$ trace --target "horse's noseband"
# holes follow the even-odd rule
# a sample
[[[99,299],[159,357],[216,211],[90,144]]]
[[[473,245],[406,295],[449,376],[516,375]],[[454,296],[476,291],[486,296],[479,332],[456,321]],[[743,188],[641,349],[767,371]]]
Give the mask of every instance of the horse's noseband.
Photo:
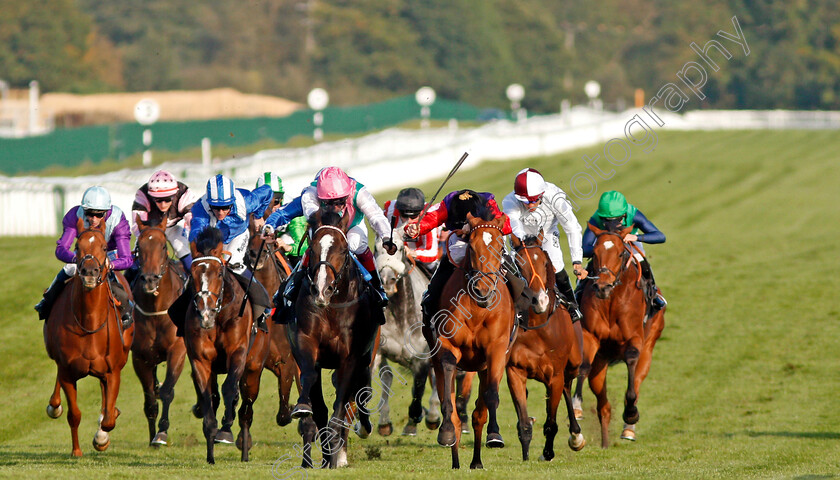
[[[467,267],[466,274],[468,281],[468,286],[474,286],[485,278],[492,278],[492,285],[489,289],[486,297],[479,296],[475,288],[470,288],[471,292],[477,295],[479,300],[486,301],[492,298],[498,285],[499,279],[504,277],[501,268],[501,262],[499,269],[486,272],[472,268],[471,258],[468,258],[466,265]],[[479,229],[486,228],[492,228],[498,230],[503,236],[504,234],[501,228],[495,225],[489,224],[479,224],[474,227],[470,234],[471,238]],[[471,246],[467,253],[471,253],[473,249]]]
[[[342,278],[343,273],[346,269],[348,263],[350,259],[350,253],[348,251],[340,268],[336,269],[332,264],[327,261],[323,260],[316,263],[311,263],[311,265],[307,272],[308,281],[313,285],[315,285],[314,277],[321,265],[324,265],[333,271],[334,277],[333,281],[327,286],[329,291],[336,292]],[[319,230],[324,229],[331,229],[339,232],[347,243],[346,234],[340,229],[336,227],[328,225],[322,225],[315,230],[312,235],[313,240]],[[314,239],[310,244],[309,250],[312,251],[310,258],[314,258],[314,250],[312,246],[314,243]]]
[[[610,289],[622,284],[620,277],[629,266],[631,253],[626,247],[620,257],[621,261],[621,265],[617,273],[603,265],[599,267],[597,271],[598,275],[594,276],[589,276],[588,278],[597,280],[604,274],[608,273],[614,275],[614,281],[603,288]],[[606,232],[595,238],[611,233]],[[623,240],[620,239],[622,245],[624,245]]]
[[[103,282],[105,274],[106,273],[102,263],[94,256],[90,254],[86,254],[76,262],[77,274],[81,275],[82,267],[86,262],[91,261],[96,262],[96,269],[99,270],[99,274],[96,278],[96,285],[94,286],[99,286]]]
[[[220,263],[222,267],[218,276],[222,279],[220,291],[217,295],[209,290],[202,289],[196,292],[193,299],[194,306],[200,313],[201,309],[197,303],[201,299],[208,299],[213,296],[216,296],[216,306],[209,310],[215,314],[218,314],[222,308],[222,303],[224,295],[224,275],[225,267],[223,262],[218,258],[214,256],[204,256],[193,260],[192,265],[205,261],[216,261]]]

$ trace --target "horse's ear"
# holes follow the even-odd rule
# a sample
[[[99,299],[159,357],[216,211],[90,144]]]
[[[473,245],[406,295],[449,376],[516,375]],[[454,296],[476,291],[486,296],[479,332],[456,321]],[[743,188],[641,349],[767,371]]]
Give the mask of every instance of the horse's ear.
[[[344,215],[342,216],[340,221],[339,224],[339,228],[346,233],[349,229],[352,218],[351,216],[346,214],[346,210]]]
[[[544,232],[542,228],[541,228],[537,237],[537,239],[538,245],[542,245],[544,240]]]
[[[157,228],[161,228],[160,229],[165,231],[167,227],[168,217],[168,211],[163,213],[161,222],[157,225]]]
[[[138,230],[138,232],[143,229],[146,225],[145,224],[141,219],[139,213],[135,213],[134,218],[134,222],[136,226],[137,224]]]
[[[508,237],[510,238],[511,245],[514,249],[518,249],[522,246],[522,242],[521,241],[516,235],[512,234]]]
[[[619,236],[623,239],[625,236],[631,233],[634,227],[632,225],[623,229],[619,232]]]
[[[472,227],[473,227],[479,223],[480,219],[481,218],[474,217],[469,211],[466,215],[466,220],[468,224]]]
[[[491,222],[500,228],[502,230],[504,226],[507,221],[508,218],[506,214],[502,213],[502,215]]]
[[[211,255],[223,260],[224,260],[224,243],[220,243],[213,247],[211,251]]]
[[[197,242],[194,241],[190,242],[190,246],[191,254],[193,258],[197,258],[201,256],[198,251],[197,248],[196,243]]]
[[[84,223],[84,219],[82,218],[78,218],[76,224],[77,235],[83,231],[85,230]]]
[[[588,222],[587,225],[590,230],[597,236],[598,236],[606,232],[606,230],[604,230],[600,229],[590,222]]]

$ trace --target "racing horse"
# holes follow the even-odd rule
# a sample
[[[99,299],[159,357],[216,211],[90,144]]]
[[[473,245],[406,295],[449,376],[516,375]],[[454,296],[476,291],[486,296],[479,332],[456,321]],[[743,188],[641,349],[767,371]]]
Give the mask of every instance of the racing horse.
[[[148,422],[150,445],[168,445],[169,410],[174,397],[174,387],[182,372],[186,356],[186,348],[183,337],[177,336],[177,328],[167,310],[184,291],[186,281],[181,277],[182,268],[179,262],[174,262],[169,258],[165,233],[167,216],[157,225],[145,225],[137,215],[135,222],[140,229],[136,245],[136,256],[140,270],[132,290],[135,301],[135,337],[132,347],[132,364],[139,380],[144,394],[144,412]],[[157,366],[166,361],[166,374],[163,384],[158,383]],[[157,397],[161,400],[162,410],[157,431],[155,425],[159,409]]]
[[[423,327],[423,333],[433,352],[432,361],[439,396],[441,400],[443,421],[439,429],[437,441],[440,445],[451,447],[453,469],[460,468],[458,452],[462,430],[455,406],[455,384],[456,368],[478,372],[479,388],[472,419],[472,425],[475,437],[473,459],[469,468],[483,468],[480,454],[483,429],[489,418],[487,437],[487,448],[500,448],[504,446],[496,416],[499,403],[499,386],[507,361],[507,349],[511,342],[515,316],[513,302],[502,272],[503,228],[506,217],[492,219],[492,214],[488,212],[476,218],[469,214],[467,218],[470,229],[469,243],[463,265],[457,267],[445,285],[436,308],[441,308]]]
[[[649,371],[654,346],[664,327],[664,309],[659,311],[650,319],[646,318],[647,305],[641,285],[640,251],[634,254],[630,251],[634,246],[623,242],[624,236],[630,233],[632,228],[628,227],[618,232],[603,230],[588,224],[596,237],[592,261],[588,271],[597,273],[595,280],[586,284],[581,296],[581,308],[584,320],[583,329],[584,355],[575,391],[575,405],[580,406],[582,399],[582,381],[588,376],[590,388],[597,398],[597,410],[601,428],[602,448],[609,447],[608,432],[611,415],[611,406],[607,397],[606,382],[607,369],[609,365],[623,360],[627,364],[628,378],[623,415],[624,425],[621,438],[632,441],[636,440],[635,425],[639,419],[637,404],[639,388]]]
[[[268,354],[270,341],[268,333],[256,328],[250,302],[245,303],[245,292],[227,268],[223,255],[222,233],[216,227],[209,227],[199,233],[192,248],[194,257],[191,268],[193,300],[188,308],[184,327],[185,343],[193,372],[193,381],[200,400],[200,412],[203,418],[203,430],[207,447],[207,463],[214,464],[214,442],[230,443],[232,439],[231,427],[236,416],[235,407],[241,393],[242,404],[238,411],[240,432],[235,443],[241,451],[241,461],[249,461],[249,451],[252,444],[250,430],[253,414],[253,405],[258,396],[261,374]],[[218,373],[227,375],[221,389],[225,409],[221,430],[217,429],[216,411],[219,405],[212,394]]]
[[[517,430],[522,449],[523,460],[528,460],[530,443],[532,436],[532,423],[527,411],[526,379],[534,379],[546,385],[546,420],[543,429],[547,441],[540,459],[550,461],[555,457],[553,446],[558,427],[556,419],[561,395],[565,400],[569,423],[569,445],[572,450],[579,451],[585,446],[585,441],[575,417],[571,399],[571,383],[577,377],[581,359],[581,354],[574,332],[570,316],[566,308],[557,308],[558,295],[555,289],[555,270],[545,251],[541,249],[543,232],[535,237],[526,237],[522,242],[515,235],[510,236],[514,259],[529,286],[536,294],[537,301],[528,311],[527,325],[523,326],[511,348],[506,370],[508,384],[517,414]]]
[[[309,218],[309,226],[311,233],[308,253],[308,265],[298,267],[306,269],[294,305],[297,320],[288,325],[287,330],[294,357],[300,369],[301,387],[300,397],[292,412],[292,417],[302,419],[299,430],[303,441],[302,468],[312,468],[311,443],[319,436],[323,455],[322,464],[334,468],[346,464],[346,450],[348,431],[353,421],[347,422],[348,412],[357,411],[362,437],[369,435],[371,428],[365,395],[370,395],[371,365],[375,340],[380,324],[371,317],[371,299],[362,293],[364,288],[361,268],[352,257],[346,235],[351,216],[318,211]],[[336,394],[333,413],[329,420],[321,384],[322,368],[334,369],[333,382]],[[358,407],[354,411],[352,401]]]
[[[291,421],[291,407],[289,403],[291,387],[293,382],[297,383],[300,392],[299,373],[291,351],[291,347],[288,340],[285,325],[269,322],[269,326],[271,339],[269,353],[264,368],[271,371],[277,377],[279,398],[279,404],[276,421],[279,426],[288,425]],[[248,261],[251,265],[255,278],[264,286],[269,295],[272,299],[283,282],[289,275],[290,267],[286,258],[272,243],[263,241],[256,228],[252,217],[249,227],[251,234],[247,256]],[[266,215],[271,212],[267,209]]]
[[[393,240],[399,252],[393,256],[387,254],[382,247],[382,240],[377,238],[375,260],[382,283],[389,300],[385,313],[387,322],[380,328],[380,343],[374,362],[374,369],[382,380],[382,399],[379,410],[380,416],[378,430],[381,435],[388,436],[394,431],[390,418],[389,398],[392,392],[391,387],[395,372],[388,367],[388,359],[409,369],[412,373],[412,399],[408,411],[408,420],[401,435],[417,435],[417,425],[425,415],[422,403],[426,382],[430,372],[429,349],[421,332],[422,320],[420,305],[422,295],[428,285],[429,278],[417,268],[415,262],[408,254],[401,236],[397,235]],[[440,424],[440,401],[433,387],[425,417],[426,427],[434,431]]]
[[[71,431],[73,457],[82,457],[77,431],[82,417],[77,402],[77,381],[87,376],[99,377],[102,394],[101,414],[98,429],[93,439],[93,445],[96,450],[103,451],[110,445],[109,433],[114,427],[120,412],[115,406],[119,390],[121,370],[126,364],[134,335],[134,324],[123,330],[116,302],[107,279],[111,268],[106,252],[105,222],[101,223],[99,228],[85,229],[83,220],[79,219],[76,226],[78,233],[75,250],[76,256],[75,273],[68,286],[61,293],[44,326],[43,334],[47,353],[57,364],[57,378],[54,390],[47,407],[47,414],[52,418],[58,418],[62,412],[59,388],[64,391],[69,408],[67,418]],[[116,275],[126,290],[130,290],[122,274]]]

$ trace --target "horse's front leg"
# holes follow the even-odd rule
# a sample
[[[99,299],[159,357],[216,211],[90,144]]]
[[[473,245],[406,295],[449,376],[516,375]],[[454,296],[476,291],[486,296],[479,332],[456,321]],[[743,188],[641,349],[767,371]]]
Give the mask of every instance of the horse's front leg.
[[[78,428],[81,418],[81,413],[78,407],[76,382],[69,379],[67,375],[62,375],[62,371],[58,373],[58,380],[60,385],[65,394],[68,406],[68,412],[67,419],[71,430],[72,448],[72,455],[75,457],[81,457],[82,453],[79,442],[78,435]]]
[[[374,371],[378,372],[381,386],[381,395],[382,399],[380,404],[379,413],[378,433],[382,436],[388,436],[392,434],[393,428],[390,417],[390,409],[389,400],[391,392],[391,387],[393,379],[393,375],[388,364],[387,360],[381,352],[376,355],[374,363]]]
[[[408,414],[409,420],[402,434],[413,436],[417,434],[417,424],[419,424],[423,416],[423,409],[422,402],[425,389],[426,379],[429,373],[429,366],[428,362],[415,362],[412,371],[413,375],[412,398],[409,408]]]
[[[584,351],[578,371],[577,380],[573,399],[572,401],[574,413],[574,417],[578,420],[583,419],[582,393],[584,381],[590,374],[594,358],[599,348],[600,342],[592,333],[584,329],[583,334]]]
[[[244,372],[246,360],[245,355],[245,348],[243,347],[228,358],[228,370],[226,378],[222,385],[222,397],[225,407],[221,428],[216,436],[215,442],[220,443],[233,444],[234,440],[231,429],[236,417],[236,406],[239,400],[239,386]]]
[[[633,425],[639,421],[639,413],[636,405],[637,399],[637,394],[635,386],[636,368],[638,363],[642,345],[642,339],[641,335],[633,335],[630,339],[624,350],[624,358],[628,371],[628,381],[625,396],[625,406],[623,414],[623,419],[626,424]]]
[[[526,373],[520,369],[509,366],[506,369],[508,385],[517,415],[517,426],[518,436],[521,444],[523,461],[529,460],[529,449],[533,431],[532,424],[527,412]]]
[[[202,427],[206,442],[206,449],[207,455],[206,459],[209,464],[214,464],[214,446],[218,423],[213,409],[211,369],[212,360],[206,359],[202,361],[191,360],[192,375],[196,392],[198,396],[198,409],[203,415]]]
[[[168,441],[169,415],[169,410],[175,395],[174,390],[176,384],[183,370],[186,356],[186,348],[182,342],[177,342],[171,346],[167,354],[167,366],[165,379],[159,390],[159,395],[162,406],[158,432],[152,443],[160,445],[166,445]]]
[[[149,432],[149,440],[150,446],[154,445],[154,441],[156,432],[155,423],[157,419],[158,411],[158,406],[155,391],[155,381],[153,369],[141,355],[142,354],[132,353],[132,364],[135,372],[141,384],[144,396],[144,402],[143,409],[147,420]]]
[[[429,407],[425,417],[425,422],[426,426],[430,431],[439,428],[441,421],[441,403],[436,384],[434,371],[431,367],[431,363],[427,362],[429,365],[429,375],[430,389],[431,391],[429,399]]]
[[[58,375],[57,376],[53,392],[50,398],[47,408],[47,413],[49,417],[55,419],[61,416],[63,410],[61,404],[60,390],[61,388],[59,380]]]
[[[439,430],[437,441],[441,446],[450,447],[456,443],[457,439],[455,430],[460,421],[455,406],[454,378],[456,369],[454,356],[448,351],[444,351],[434,356],[433,363],[435,371],[439,394],[442,404],[442,414],[443,420]],[[453,468],[457,468],[453,464]]]
[[[334,379],[336,395],[333,407],[333,414],[329,421],[328,432],[329,437],[327,441],[321,438],[322,448],[325,458],[329,455],[329,468],[333,469],[347,464],[346,455],[346,437],[345,432],[350,426],[347,421],[348,411],[351,402],[355,400],[354,395],[357,391],[357,387],[370,382],[361,376],[356,370],[357,363],[361,361],[348,356],[335,372]],[[356,411],[360,412],[366,406],[362,405],[356,405]],[[369,370],[366,363],[362,368]]]
[[[605,358],[601,356],[596,356],[592,364],[591,370],[588,376],[589,384],[591,390],[596,397],[597,403],[596,408],[601,428],[602,448],[607,448],[609,445],[609,425],[611,418],[611,406],[607,394],[607,368],[608,364]]]

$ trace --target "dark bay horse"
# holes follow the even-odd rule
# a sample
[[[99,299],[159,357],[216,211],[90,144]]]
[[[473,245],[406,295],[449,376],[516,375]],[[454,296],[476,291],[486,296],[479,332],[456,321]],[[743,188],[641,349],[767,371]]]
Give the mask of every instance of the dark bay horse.
[[[169,409],[174,397],[174,387],[183,370],[186,356],[186,348],[183,338],[177,335],[177,328],[167,310],[183,292],[185,283],[180,274],[182,270],[180,263],[169,260],[165,232],[167,217],[165,216],[160,224],[152,226],[143,224],[138,217],[135,222],[141,229],[137,237],[136,252],[140,270],[132,292],[135,300],[135,337],[132,347],[132,364],[141,384],[144,395],[144,412],[148,421],[150,445],[168,445]],[[166,361],[166,375],[162,385],[157,382],[157,365]],[[159,410],[156,396],[161,399],[162,409],[158,430],[154,427]]]
[[[82,416],[77,403],[77,380],[90,375],[99,378],[102,392],[102,400],[99,428],[92,441],[95,450],[104,451],[110,444],[109,432],[114,428],[119,412],[115,405],[119,390],[121,370],[126,364],[134,335],[134,325],[123,330],[119,312],[107,278],[111,266],[106,254],[107,242],[104,234],[105,222],[101,223],[100,228],[84,229],[83,219],[77,221],[78,235],[75,250],[77,260],[75,275],[59,296],[44,326],[44,340],[49,357],[55,361],[58,369],[56,384],[47,409],[48,416],[58,418],[62,412],[59,388],[63,389],[68,405],[68,421],[71,431],[73,456],[82,457],[77,431]],[[129,292],[129,287],[122,275],[118,273],[117,278]]]
[[[386,436],[392,434],[393,428],[390,418],[389,400],[394,373],[388,366],[388,359],[409,369],[412,373],[412,399],[408,412],[408,421],[403,430],[402,435],[417,435],[417,425],[425,415],[422,403],[426,382],[430,372],[429,349],[421,331],[422,319],[420,304],[422,296],[428,285],[429,279],[407,254],[403,240],[398,234],[393,240],[399,251],[393,256],[387,254],[382,247],[382,240],[377,238],[375,262],[384,288],[390,300],[385,311],[386,323],[381,327],[379,348],[374,361],[374,371],[379,372],[382,382],[382,401],[379,408],[380,418],[378,429],[381,435]],[[440,425],[440,401],[433,387],[425,419],[427,427],[433,430]]]
[[[362,294],[363,286],[359,268],[351,256],[346,236],[351,217],[329,212],[316,212],[310,219],[311,239],[308,252],[309,262],[295,303],[296,321],[288,325],[288,334],[293,353],[301,372],[301,394],[291,416],[302,419],[300,429],[303,441],[303,468],[312,468],[311,445],[317,435],[320,439],[323,457],[322,463],[332,468],[346,464],[346,452],[348,430],[352,423],[347,420],[348,411],[352,411],[351,403],[355,402],[363,434],[369,434],[371,430],[368,411],[366,405],[372,394],[370,387],[372,354],[379,323],[371,318],[368,296]],[[329,420],[321,383],[321,372],[323,368],[334,369],[333,382],[336,393],[332,416]]]
[[[532,423],[527,411],[526,379],[536,379],[546,386],[546,420],[543,429],[547,441],[540,460],[552,460],[555,456],[553,445],[558,428],[556,417],[560,399],[564,397],[569,421],[569,445],[572,450],[579,451],[586,445],[575,417],[571,399],[571,384],[578,374],[581,358],[570,316],[566,308],[556,308],[555,271],[551,261],[541,247],[543,239],[541,231],[539,237],[527,239],[523,242],[512,234],[510,238],[516,262],[531,289],[536,292],[538,301],[529,310],[528,324],[518,333],[511,349],[506,371],[508,384],[518,417],[517,427],[522,449],[523,460],[528,460],[530,443],[532,436]]]
[[[499,448],[504,446],[496,416],[499,403],[499,386],[507,361],[507,349],[510,344],[515,315],[512,299],[505,282],[502,264],[504,216],[498,219],[474,217],[468,214],[467,218],[470,227],[469,244],[463,266],[456,268],[443,289],[437,311],[423,328],[424,335],[432,349],[432,360],[439,396],[441,400],[443,421],[438,432],[438,444],[452,448],[452,468],[460,468],[458,453],[461,435],[461,423],[454,406],[456,368],[479,373],[479,391],[471,419],[475,437],[474,454],[470,468],[483,468],[480,456],[483,428],[489,417],[487,448]]]
[[[639,387],[649,371],[654,346],[664,327],[664,308],[650,319],[645,319],[647,306],[641,286],[641,270],[637,259],[622,238],[633,230],[629,227],[619,232],[605,231],[589,223],[589,227],[597,237],[590,272],[597,272],[597,280],[586,283],[581,298],[581,309],[583,313],[584,356],[575,392],[575,403],[579,406],[582,399],[582,382],[588,375],[590,388],[597,398],[597,410],[601,426],[602,448],[609,447],[608,431],[611,414],[611,407],[607,395],[606,384],[607,366],[622,360],[627,364],[628,377],[623,418],[625,423],[621,439],[635,440],[635,426],[639,418],[637,404]]]
[[[232,438],[231,427],[236,416],[235,407],[241,393],[242,403],[238,413],[240,430],[236,443],[241,450],[241,461],[248,461],[251,442],[250,428],[253,416],[253,405],[259,393],[260,378],[269,349],[269,335],[256,327],[249,301],[239,315],[245,293],[225,264],[221,232],[215,228],[207,228],[198,235],[194,246],[191,273],[194,296],[185,320],[185,342],[193,373],[193,380],[200,399],[200,410],[203,416],[203,431],[206,439],[208,463],[214,464],[214,443],[221,438],[227,441]],[[221,429],[217,430],[216,411],[219,405],[214,400],[212,392],[218,374],[227,374],[221,390],[225,410]]]
[[[279,406],[276,421],[279,426],[288,425],[292,419],[291,415],[290,394],[292,383],[296,383],[300,392],[299,374],[287,336],[286,325],[269,322],[270,335],[271,339],[269,353],[265,365],[265,369],[269,370],[277,377],[279,398]],[[251,219],[249,228],[251,232],[251,237],[247,257],[255,277],[265,288],[269,295],[272,299],[283,281],[288,277],[290,267],[284,255],[271,244],[263,241]]]

